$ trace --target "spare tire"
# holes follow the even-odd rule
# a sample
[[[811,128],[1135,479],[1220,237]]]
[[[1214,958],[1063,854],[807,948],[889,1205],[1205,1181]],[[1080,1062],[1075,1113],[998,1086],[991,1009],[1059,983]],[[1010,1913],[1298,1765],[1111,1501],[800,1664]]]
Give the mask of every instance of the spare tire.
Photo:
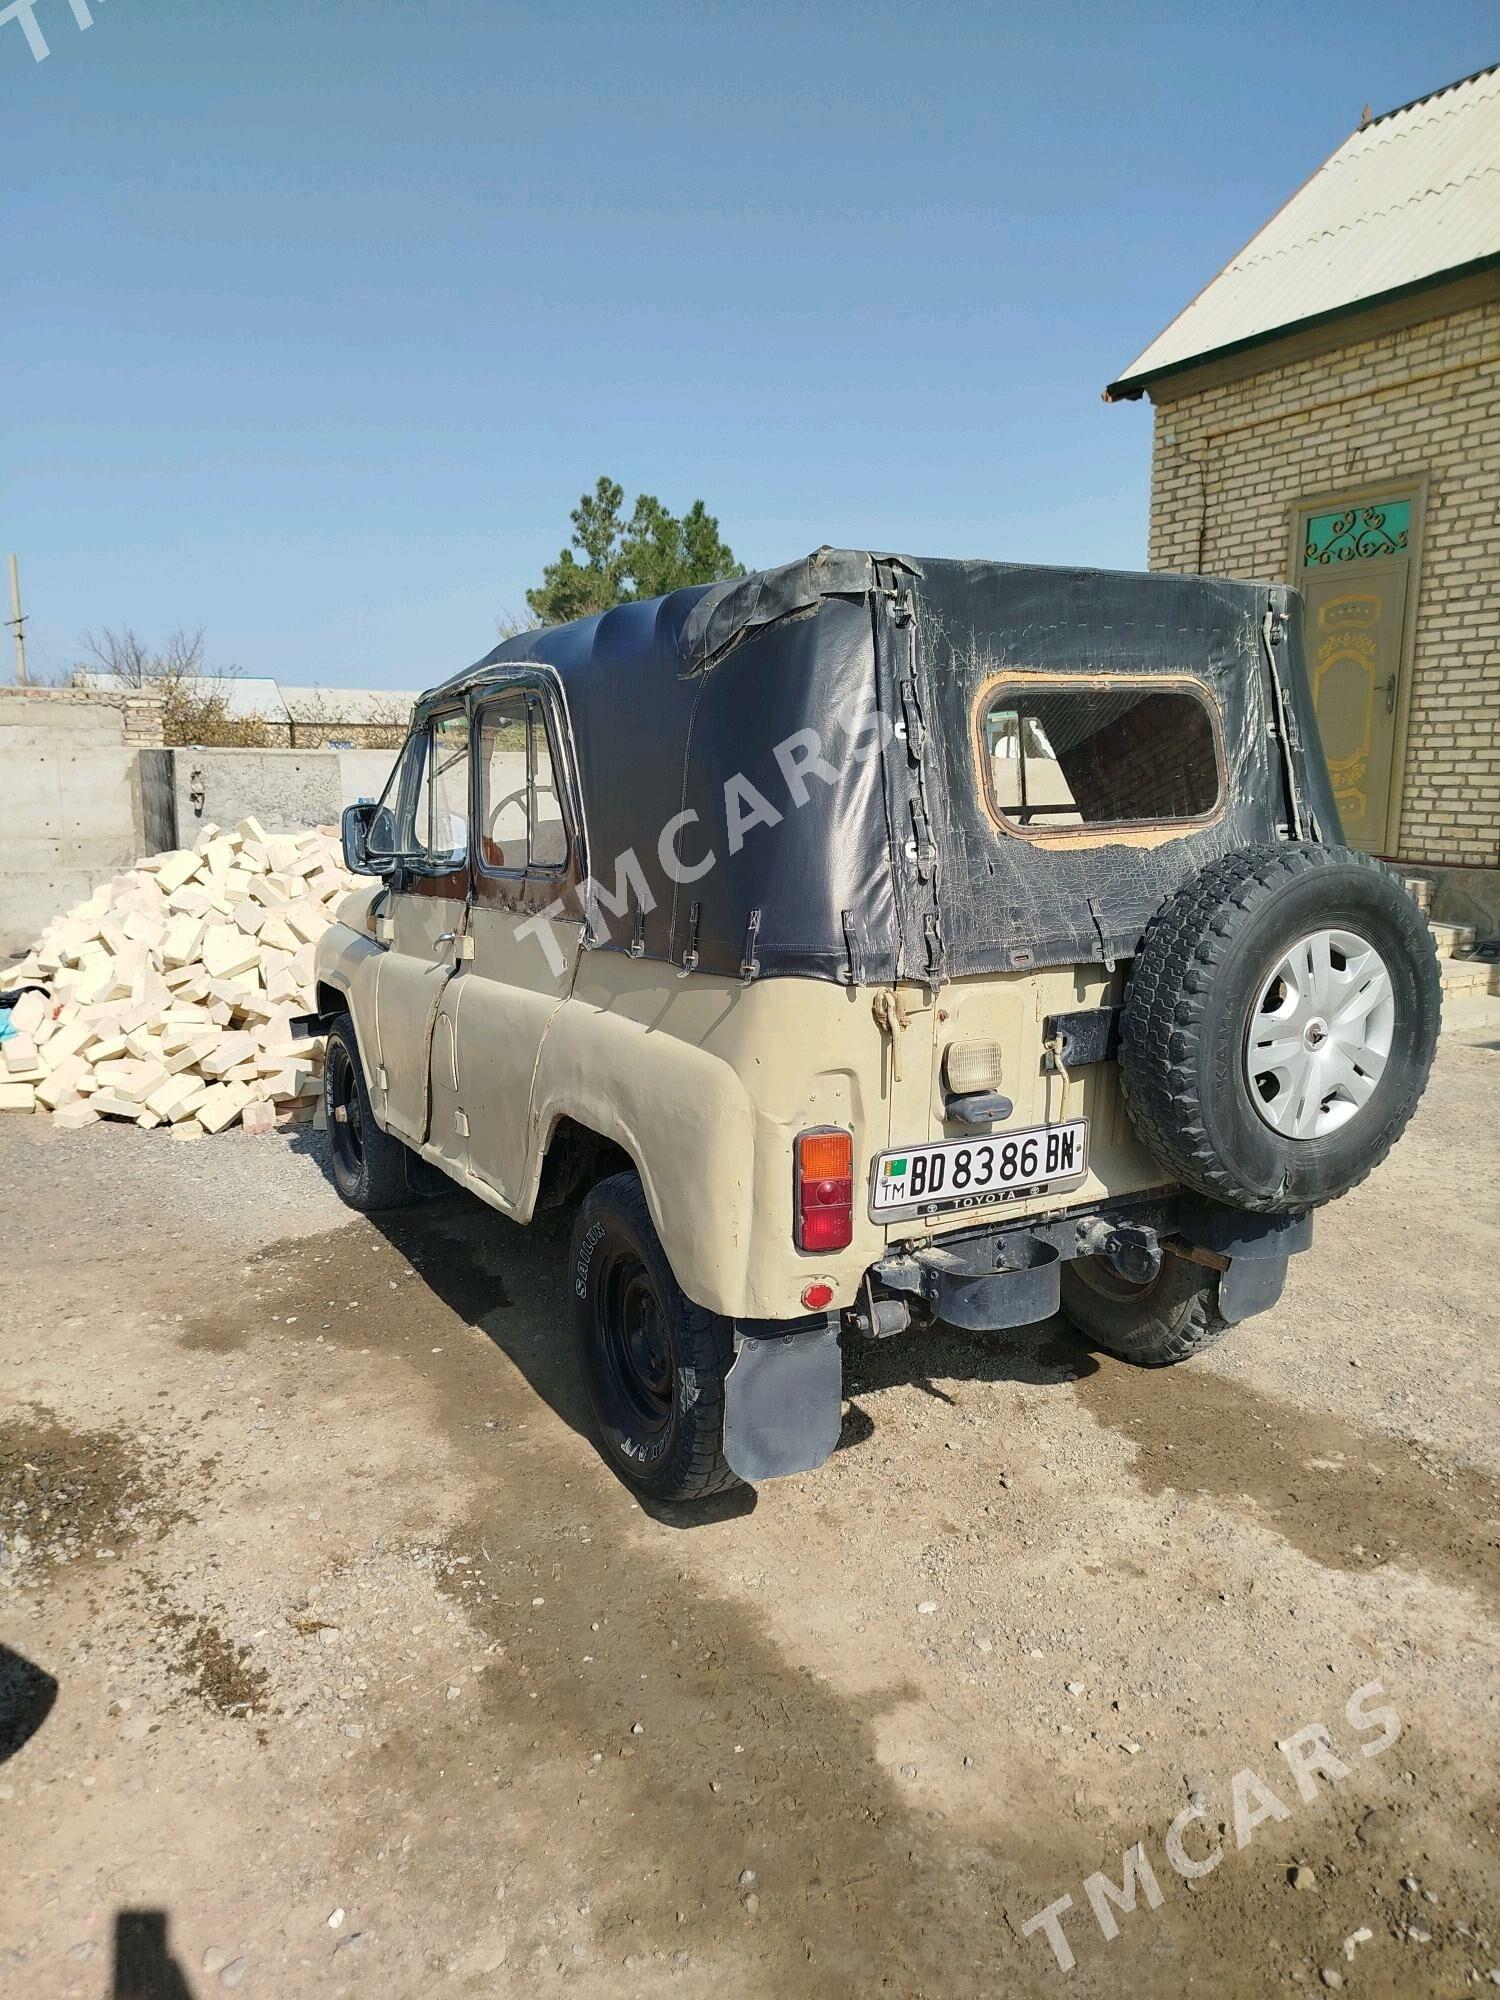
[[[1371,858],[1344,848],[1296,843],[1239,850],[1212,864],[1190,881],[1152,920],[1132,967],[1122,1016],[1119,1069],[1125,1104],[1143,1142],[1183,1183],[1223,1203],[1265,1213],[1304,1211],[1348,1192],[1381,1161],[1404,1129],[1426,1086],[1439,1030],[1441,990],[1433,940],[1423,917],[1399,883]]]

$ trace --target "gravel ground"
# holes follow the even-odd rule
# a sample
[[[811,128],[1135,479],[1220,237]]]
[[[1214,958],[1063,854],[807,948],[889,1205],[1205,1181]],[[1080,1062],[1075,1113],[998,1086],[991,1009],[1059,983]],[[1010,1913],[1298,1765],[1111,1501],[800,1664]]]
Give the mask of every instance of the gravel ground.
[[[1279,1307],[1188,1367],[1148,1374],[1093,1353],[1057,1322],[1002,1340],[938,1333],[850,1353],[843,1444],[827,1467],[696,1517],[642,1511],[592,1451],[566,1346],[565,1217],[520,1232],[455,1192],[375,1227],[337,1204],[313,1136],[176,1143],[121,1127],[57,1135],[43,1120],[0,1119],[6,1293],[0,1375],[0,1995],[173,2000],[236,1988],[272,1996],[595,1995],[860,1996],[1458,1994],[1500,1986],[1500,1860],[1495,1839],[1500,1456],[1496,1359],[1500,1068],[1493,1036],[1446,1043],[1420,1119],[1383,1172],[1325,1216]],[[1149,1868],[1128,1911],[1105,1894],[1137,1841]],[[1065,1972],[1035,1916],[1060,1900]]]

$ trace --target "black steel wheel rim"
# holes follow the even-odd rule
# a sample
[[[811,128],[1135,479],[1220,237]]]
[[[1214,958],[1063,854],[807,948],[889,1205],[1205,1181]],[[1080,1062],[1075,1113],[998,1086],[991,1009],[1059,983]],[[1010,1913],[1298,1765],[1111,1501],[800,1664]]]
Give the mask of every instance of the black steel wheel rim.
[[[328,1102],[330,1141],[335,1163],[351,1180],[357,1179],[363,1166],[364,1152],[361,1107],[353,1060],[342,1042],[335,1041],[328,1050]]]
[[[643,1263],[627,1249],[618,1249],[600,1273],[593,1308],[595,1346],[609,1414],[628,1435],[643,1442],[660,1437],[671,1422],[675,1398],[676,1369],[673,1348],[658,1293]]]

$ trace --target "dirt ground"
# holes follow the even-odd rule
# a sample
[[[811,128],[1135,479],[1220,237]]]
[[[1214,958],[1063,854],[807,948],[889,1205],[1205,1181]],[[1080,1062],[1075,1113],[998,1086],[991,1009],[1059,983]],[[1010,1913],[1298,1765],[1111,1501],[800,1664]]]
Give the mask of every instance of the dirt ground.
[[[822,1996],[1456,1994],[1499,1986],[1500,1564],[1500,1052],[1480,1038],[1446,1043],[1418,1124],[1380,1175],[1324,1216],[1279,1308],[1185,1368],[1148,1374],[1097,1356],[1059,1324],[986,1340],[944,1331],[848,1352],[844,1440],[828,1466],[700,1517],[643,1512],[590,1446],[566,1340],[566,1216],[521,1232],[455,1192],[376,1227],[339,1207],[314,1142],[229,1135],[187,1147],[127,1128],[58,1135],[43,1120],[0,1119],[5,1307],[0,1335],[0,1994],[39,2000],[331,1995]],[[1299,1783],[1278,1744],[1317,1723],[1334,1753]],[[1128,1912],[1104,1895],[1137,1841],[1152,1872]],[[1065,1896],[1066,1973],[1033,1917]]]

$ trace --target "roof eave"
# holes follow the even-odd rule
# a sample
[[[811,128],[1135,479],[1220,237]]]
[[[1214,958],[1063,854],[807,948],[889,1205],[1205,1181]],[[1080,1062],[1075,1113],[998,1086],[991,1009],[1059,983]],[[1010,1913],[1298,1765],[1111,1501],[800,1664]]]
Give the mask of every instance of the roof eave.
[[[1500,266],[1500,252],[1494,252],[1315,314],[1305,316],[1153,369],[1121,377],[1104,388],[1101,399],[1109,403],[1139,399],[1153,384],[1210,363],[1254,350],[1294,333],[1333,323],[1377,307]]]

